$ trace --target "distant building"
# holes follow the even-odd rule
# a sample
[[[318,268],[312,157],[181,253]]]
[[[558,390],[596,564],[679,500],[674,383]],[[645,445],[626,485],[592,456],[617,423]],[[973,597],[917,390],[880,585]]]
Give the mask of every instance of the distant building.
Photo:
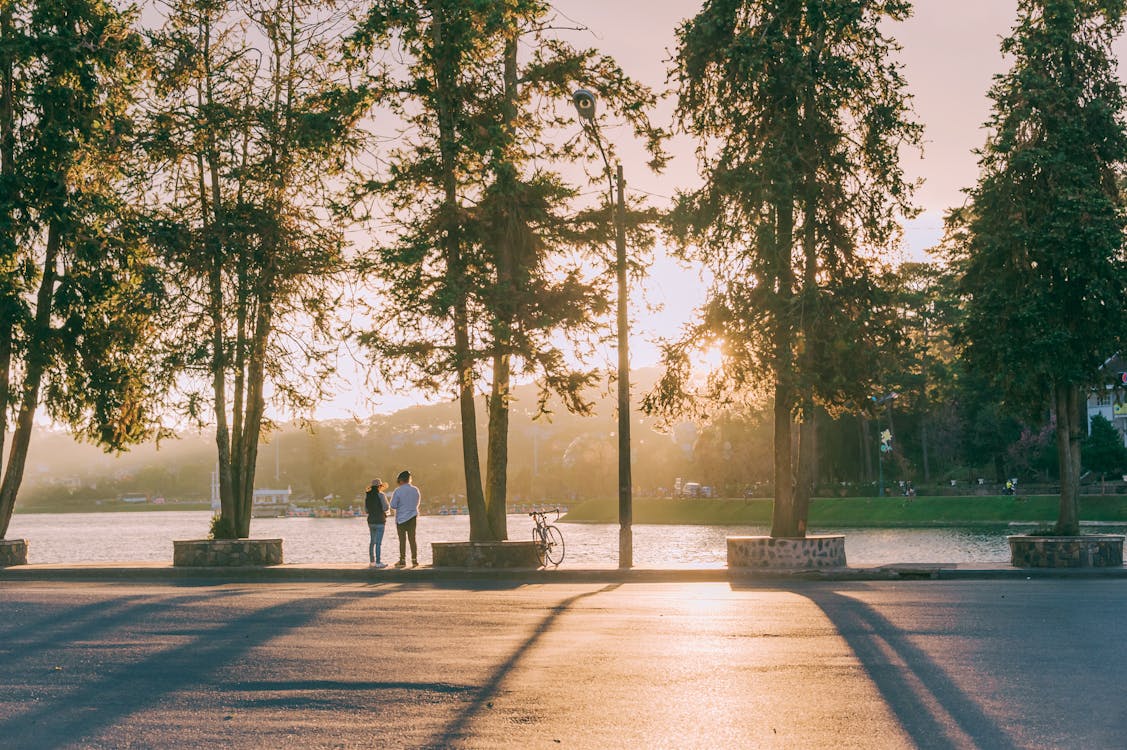
[[[50,484],[57,487],[61,487],[72,491],[80,489],[85,485],[80,477],[74,476],[52,476],[49,480]]]
[[[1117,354],[1105,362],[1101,369],[1107,376],[1102,387],[1096,387],[1090,390],[1087,399],[1087,418],[1088,432],[1090,433],[1092,419],[1097,415],[1103,416],[1113,425],[1124,439],[1124,444],[1127,445],[1127,384],[1122,383],[1122,373],[1127,373],[1127,361]]]
[[[252,517],[285,517],[288,511],[290,503],[291,489],[263,489],[254,489],[252,503]]]

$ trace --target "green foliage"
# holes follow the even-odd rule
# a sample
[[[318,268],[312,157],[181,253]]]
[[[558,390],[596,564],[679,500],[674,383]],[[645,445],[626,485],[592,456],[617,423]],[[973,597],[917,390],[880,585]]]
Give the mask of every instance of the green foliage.
[[[698,155],[706,181],[701,190],[680,195],[669,229],[686,259],[703,262],[717,278],[697,326],[666,350],[669,378],[648,403],[652,409],[675,410],[724,401],[790,374],[792,358],[802,358],[794,385],[828,407],[856,406],[866,398],[880,341],[889,335],[880,319],[880,295],[873,278],[874,259],[861,248],[885,249],[896,239],[898,215],[911,215],[911,188],[898,167],[898,148],[919,142],[920,128],[908,119],[908,99],[898,67],[890,58],[897,45],[882,31],[881,21],[905,19],[909,6],[905,2],[707,2],[701,13],[678,29],[679,47],[672,76],[679,89],[678,120],[699,142]],[[708,385],[709,401],[685,391],[689,351],[723,341],[725,366]]]
[[[6,529],[22,480],[31,428],[38,408],[44,404],[50,416],[90,440],[114,451],[160,434],[160,395],[167,385],[153,357],[165,297],[144,232],[145,211],[138,185],[139,166],[136,159],[135,98],[146,67],[143,40],[135,29],[136,9],[98,0],[0,4],[0,341],[0,448],[5,448],[9,419],[14,416],[14,432],[0,488],[0,538]]]
[[[1014,33],[1002,42],[1002,51],[1014,60],[1011,70],[997,78],[989,93],[995,104],[989,127],[993,133],[980,153],[981,175],[968,207],[952,213],[949,222],[950,257],[961,274],[959,289],[967,310],[957,333],[968,365],[997,390],[1007,411],[1034,419],[1044,416],[1050,397],[1056,421],[1061,500],[1057,531],[1067,535],[1078,533],[1077,500],[1080,470],[1079,389],[1097,383],[1103,361],[1122,348],[1127,332],[1127,259],[1123,251],[1123,233],[1127,223],[1118,179],[1127,160],[1127,131],[1124,126],[1124,93],[1116,76],[1111,44],[1122,30],[1124,6],[1117,0],[1022,0]]]
[[[1107,419],[1098,413],[1091,420],[1090,431],[1082,447],[1082,454],[1084,466],[1102,475],[1110,473],[1122,473],[1127,467],[1127,448],[1124,444],[1123,437]]]
[[[225,517],[221,514],[217,514],[212,517],[208,538],[215,540],[235,539],[239,538],[235,526],[234,521]]]
[[[348,20],[341,3],[318,0],[276,0],[242,5],[200,0],[171,2],[163,28],[153,35],[154,79],[148,103],[147,153],[151,160],[149,189],[163,200],[151,233],[163,252],[177,315],[165,332],[165,369],[176,374],[181,397],[174,407],[196,422],[215,422],[223,516],[232,521],[240,537],[248,534],[258,439],[271,427],[264,414],[267,395],[278,406],[306,416],[324,394],[334,367],[345,243],[344,231],[331,212],[340,203],[337,188],[360,146],[355,124],[366,108],[367,92],[349,87],[339,38]]]
[[[960,272],[959,294],[965,299],[966,315],[957,332],[968,362],[1000,394],[1008,410],[1032,419],[1042,418],[1052,386],[1058,383],[1084,385],[1093,383],[1104,360],[1120,348],[1127,325],[1127,267],[1122,250],[1125,221],[1117,177],[1127,159],[1127,136],[1123,123],[1124,99],[1110,48],[1122,27],[1122,3],[1085,0],[1023,0],[1015,33],[1003,43],[1003,52],[1013,58],[1013,67],[997,79],[990,93],[995,108],[988,124],[992,134],[980,153],[981,181],[969,192],[971,207],[951,214],[947,243]]]
[[[600,187],[604,178],[598,152],[576,137],[581,131],[570,104],[572,90],[584,86],[599,92],[601,116],[623,118],[649,145],[659,164],[661,131],[650,125],[646,112],[655,102],[654,94],[627,77],[612,60],[591,50],[578,50],[546,34],[549,6],[541,1],[487,4],[403,2],[375,2],[352,43],[353,55],[367,54],[387,43],[406,61],[401,69],[379,68],[370,84],[378,106],[403,121],[406,133],[390,151],[388,168],[357,187],[386,201],[395,236],[361,261],[360,271],[380,281],[395,305],[372,305],[375,325],[360,338],[382,362],[377,377],[393,387],[405,382],[429,392],[457,392],[461,386],[454,333],[454,305],[465,303],[470,342],[467,353],[475,382],[483,380],[483,365],[500,353],[514,356],[514,376],[533,375],[578,411],[585,408],[575,397],[589,383],[558,346],[561,334],[582,352],[588,351],[608,306],[604,257],[598,252],[610,241],[608,209],[585,207],[579,197],[585,185],[569,181],[556,169],[575,161],[596,168],[591,180]],[[514,39],[533,51],[514,60],[515,79],[506,83],[506,46]]]

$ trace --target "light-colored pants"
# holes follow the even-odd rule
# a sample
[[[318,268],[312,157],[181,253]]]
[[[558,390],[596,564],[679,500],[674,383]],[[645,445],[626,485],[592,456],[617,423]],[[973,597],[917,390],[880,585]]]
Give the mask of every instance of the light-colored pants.
[[[385,529],[385,524],[373,525],[369,524],[370,536],[370,543],[369,552],[370,562],[380,563],[380,550]]]

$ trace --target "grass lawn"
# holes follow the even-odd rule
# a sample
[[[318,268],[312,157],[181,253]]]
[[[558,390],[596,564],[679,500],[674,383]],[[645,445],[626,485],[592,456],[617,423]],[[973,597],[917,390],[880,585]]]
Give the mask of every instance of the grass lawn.
[[[1052,524],[1057,519],[1058,496],[1019,496],[842,498],[817,498],[811,503],[810,526],[827,527],[915,527],[993,525],[1021,522]],[[763,498],[741,499],[671,499],[635,498],[633,502],[633,519],[635,523],[725,525],[770,525],[772,500]],[[1127,522],[1127,496],[1081,496],[1080,515],[1082,521]],[[561,520],[572,522],[618,523],[617,499],[596,499],[573,505]]]

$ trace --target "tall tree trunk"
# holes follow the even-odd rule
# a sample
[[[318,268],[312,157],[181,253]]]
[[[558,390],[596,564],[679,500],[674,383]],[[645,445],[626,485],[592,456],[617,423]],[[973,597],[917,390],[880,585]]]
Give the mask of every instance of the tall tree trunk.
[[[499,295],[495,332],[492,387],[489,402],[486,481],[487,516],[491,540],[507,540],[507,482],[511,384],[511,349],[514,312],[513,305],[518,291],[515,285],[517,258],[522,255],[519,251],[525,238],[522,216],[514,213],[517,209],[511,207],[503,218],[503,226],[508,228],[495,241],[494,253]],[[504,54],[504,100],[502,110],[505,147],[515,136],[518,88],[518,34],[514,31],[507,36]],[[510,164],[504,163],[499,167],[497,176],[501,190],[517,188],[515,171]]]
[[[927,423],[930,416],[929,412],[925,411],[921,416],[920,433],[921,446],[923,465],[923,476],[925,484],[930,482],[929,445]]]
[[[220,499],[220,517],[227,522],[232,533],[236,530],[237,509],[235,502],[235,478],[232,473],[231,450],[231,438],[227,415],[226,398],[226,370],[227,364],[223,320],[223,301],[220,257],[217,252],[209,277],[212,335],[212,356],[211,360],[214,409],[216,420],[216,438]]]
[[[508,539],[506,511],[508,448],[510,405],[510,355],[504,354],[493,357],[493,385],[489,403],[487,458],[488,518],[492,540]]]
[[[776,289],[774,317],[773,346],[775,383],[774,388],[774,465],[773,469],[775,490],[771,531],[772,537],[794,537],[799,535],[794,493],[794,469],[792,461],[792,428],[795,400],[792,313],[794,290],[794,273],[791,257],[794,229],[793,199],[787,198],[776,205],[775,270]]]
[[[930,353],[930,330],[928,318],[925,314],[923,322],[923,351],[921,371],[922,375],[920,414],[920,436],[923,466],[924,483],[930,482],[930,465],[928,432],[928,424],[931,417],[931,413],[928,386],[929,382],[928,375],[929,371],[928,360]],[[927,292],[930,296],[930,285]]]
[[[816,481],[817,468],[816,427],[815,404],[812,394],[818,363],[816,328],[819,320],[817,225],[818,186],[814,172],[808,172],[803,192],[803,272],[801,294],[802,305],[801,324],[802,347],[799,363],[800,372],[806,384],[804,393],[800,398],[802,420],[799,427],[798,466],[794,500],[794,537],[805,537],[810,503]],[[814,45],[814,56],[820,51],[820,41]],[[804,109],[809,112],[813,105],[808,101]],[[817,63],[816,57],[811,63],[816,74]]]
[[[236,502],[237,516],[237,533],[240,538],[248,538],[253,505],[253,493],[259,443],[264,412],[264,395],[265,363],[272,324],[272,292],[268,291],[266,300],[260,302],[256,318],[246,379],[247,383],[246,408],[240,446],[238,450],[241,473]],[[272,287],[274,279],[269,274],[265,282]]]
[[[453,288],[454,365],[457,379],[466,498],[470,517],[470,540],[486,540],[490,538],[489,522],[482,483],[480,456],[477,438],[476,407],[474,397],[474,363],[471,350],[468,303],[460,227],[457,188],[457,135],[455,116],[459,95],[456,86],[457,60],[442,52],[446,49],[444,3],[430,1],[432,43],[435,50],[436,86],[434,94],[438,120],[443,191],[443,210],[445,227],[444,250],[448,285]]]
[[[11,46],[5,44],[0,47],[0,176],[8,187],[9,194],[2,199],[4,212],[0,217],[0,223],[9,234],[0,240],[0,274],[4,274],[0,289],[0,477],[5,466],[4,453],[7,438],[12,349],[16,308],[18,301],[14,280],[7,276],[16,269],[8,264],[7,253],[15,254],[17,241],[14,223],[13,196],[15,170],[14,57]],[[0,6],[0,40],[10,40],[15,36],[11,2],[3,2]]]
[[[62,229],[57,220],[50,222],[40,284],[36,298],[36,309],[32,332],[27,345],[26,363],[20,405],[10,451],[0,487],[0,539],[5,538],[14,508],[15,500],[21,485],[44,372],[49,361],[49,351],[51,344],[51,320],[57,276],[56,270],[61,244]]]
[[[864,470],[863,481],[868,482],[873,481],[872,440],[869,418],[864,414],[858,414],[857,419],[859,442],[859,451],[860,463]]]
[[[1075,535],[1079,533],[1079,522],[1078,505],[1080,462],[1079,447],[1080,443],[1076,420],[1076,412],[1079,399],[1079,389],[1069,383],[1057,383],[1054,387],[1054,396],[1056,416],[1056,429],[1060,482],[1060,502],[1058,519],[1055,530],[1060,535]]]
[[[212,263],[208,273],[208,287],[212,348],[210,365],[212,377],[213,404],[216,423],[217,468],[220,499],[220,516],[228,525],[232,533],[236,527],[235,478],[232,473],[230,428],[227,412],[226,376],[228,363],[224,330],[224,294],[222,274],[223,266],[223,251],[222,242],[218,235],[220,224],[218,183],[214,164],[212,168],[212,199],[211,204],[215,217],[208,217],[207,188],[204,175],[205,161],[199,158],[201,199],[204,210],[203,230],[206,242],[212,246],[213,252]]]
[[[9,316],[5,315],[5,320],[0,326],[0,477],[6,464],[4,457],[4,449],[6,444],[8,424],[9,394],[11,374],[11,364],[13,325]],[[4,305],[5,299],[0,305]]]
[[[464,301],[455,306],[455,359],[458,363],[459,405],[464,474],[467,501],[470,517],[470,540],[475,541],[491,541],[490,524],[483,490],[479,448],[477,440],[476,407],[474,398],[473,369],[470,353],[466,306]]]
[[[797,536],[804,537],[807,529],[810,503],[813,499],[817,482],[818,466],[818,420],[816,407],[808,398],[804,410],[804,416],[799,428],[799,452],[798,475],[795,493],[795,511],[797,522]]]
[[[226,308],[223,281],[224,259],[227,251],[225,209],[222,195],[220,158],[213,127],[205,129],[206,152],[197,156],[203,239],[212,252],[211,266],[208,270],[208,304],[210,317],[212,346],[211,363],[213,405],[216,422],[217,469],[220,500],[220,518],[225,521],[230,533],[234,534],[237,527],[235,497],[236,478],[232,472],[231,429],[227,412],[227,369],[229,362],[226,346],[225,325]],[[214,76],[211,64],[211,26],[209,17],[203,13],[198,31],[203,77],[197,89],[196,105],[200,111],[208,111],[214,104]]]

